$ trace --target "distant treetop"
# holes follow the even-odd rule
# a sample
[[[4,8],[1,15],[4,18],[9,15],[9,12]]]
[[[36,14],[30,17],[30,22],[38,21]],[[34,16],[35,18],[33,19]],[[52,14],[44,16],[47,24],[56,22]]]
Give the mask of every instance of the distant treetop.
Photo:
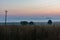
[[[52,24],[52,20],[48,20],[48,24],[52,25],[50,24]]]
[[[31,25],[33,25],[35,23],[31,21],[31,22],[28,23]]]
[[[27,25],[29,23],[26,21],[21,21],[20,24],[23,25]]]

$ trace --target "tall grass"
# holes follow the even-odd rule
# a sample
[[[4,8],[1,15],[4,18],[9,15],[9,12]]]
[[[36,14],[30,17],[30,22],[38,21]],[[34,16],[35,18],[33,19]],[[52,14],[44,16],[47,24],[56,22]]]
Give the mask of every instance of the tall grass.
[[[41,26],[37,25],[18,25],[20,26],[16,25],[8,25],[5,27],[4,25],[0,25],[0,40],[60,40],[60,26],[56,25],[39,25]]]

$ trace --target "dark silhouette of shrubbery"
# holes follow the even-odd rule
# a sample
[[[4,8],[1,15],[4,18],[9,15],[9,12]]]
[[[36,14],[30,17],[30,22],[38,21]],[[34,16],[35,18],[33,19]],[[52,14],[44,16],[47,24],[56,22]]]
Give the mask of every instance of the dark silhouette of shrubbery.
[[[52,20],[48,20],[48,24],[52,25],[50,24],[52,24]]]
[[[27,25],[29,23],[26,21],[21,21],[20,24],[23,25]]]
[[[28,23],[31,25],[33,25],[35,23],[31,21],[31,22]]]

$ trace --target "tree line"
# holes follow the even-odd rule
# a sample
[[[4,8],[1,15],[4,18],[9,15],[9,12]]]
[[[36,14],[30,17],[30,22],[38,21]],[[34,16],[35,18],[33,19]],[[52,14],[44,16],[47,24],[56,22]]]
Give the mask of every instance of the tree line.
[[[25,21],[21,21],[20,23],[21,25],[25,25],[29,24],[30,25],[34,25],[34,22],[33,21],[29,22]],[[52,20],[48,20],[47,24],[51,25],[52,24]]]

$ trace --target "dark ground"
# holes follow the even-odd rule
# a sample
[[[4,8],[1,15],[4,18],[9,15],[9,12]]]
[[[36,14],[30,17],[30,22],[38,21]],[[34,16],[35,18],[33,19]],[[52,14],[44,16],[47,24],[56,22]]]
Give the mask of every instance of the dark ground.
[[[60,25],[51,24],[53,25],[44,24],[46,25],[42,24],[40,25],[11,25],[3,26],[5,25],[0,25],[0,40],[60,40]]]

